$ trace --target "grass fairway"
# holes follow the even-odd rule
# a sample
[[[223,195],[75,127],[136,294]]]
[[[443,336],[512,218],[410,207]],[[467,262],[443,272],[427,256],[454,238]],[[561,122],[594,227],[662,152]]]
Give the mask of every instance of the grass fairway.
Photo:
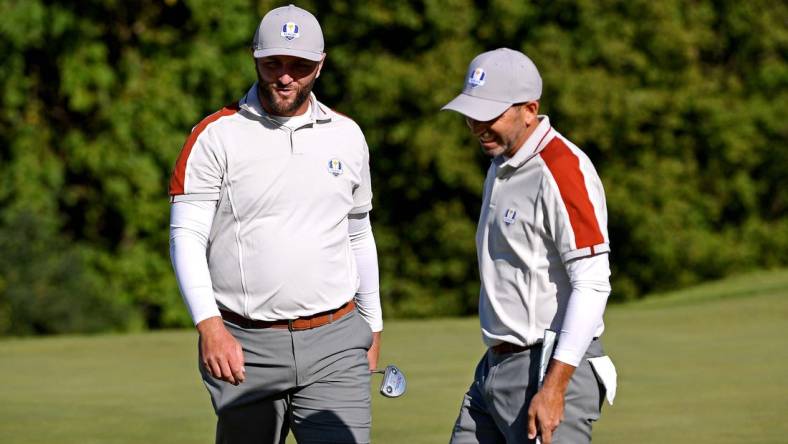
[[[783,343],[788,334],[788,271],[744,276],[629,305],[611,307],[606,314],[607,330],[603,341],[619,370],[619,392],[615,407],[606,406],[595,432],[595,443],[786,443],[788,438],[788,351]],[[189,330],[145,334],[10,340],[0,340],[0,443],[212,443],[214,422],[209,399],[197,375],[195,334]],[[396,363],[406,372],[410,383],[405,397],[393,400],[374,395],[374,443],[446,443],[462,395],[470,381],[474,366],[483,351],[476,318],[422,321],[387,321],[381,363]]]

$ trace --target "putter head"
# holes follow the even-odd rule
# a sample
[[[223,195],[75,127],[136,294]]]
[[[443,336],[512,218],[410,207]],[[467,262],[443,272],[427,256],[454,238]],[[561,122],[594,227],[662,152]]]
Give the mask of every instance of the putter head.
[[[406,382],[405,375],[395,365],[388,365],[383,372],[383,377],[379,391],[384,397],[394,398],[402,396],[406,390]]]

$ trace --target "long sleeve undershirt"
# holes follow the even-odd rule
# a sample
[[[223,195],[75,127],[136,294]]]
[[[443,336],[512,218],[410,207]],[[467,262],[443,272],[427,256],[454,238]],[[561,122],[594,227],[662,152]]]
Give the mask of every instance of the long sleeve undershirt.
[[[367,322],[374,333],[383,330],[382,313],[379,290],[379,273],[376,246],[370,222],[369,213],[363,213],[363,215],[350,215],[348,229],[351,247],[357,263],[357,269],[360,279],[359,287],[355,296],[358,311]]]
[[[608,297],[611,291],[609,281],[610,271],[608,253],[571,260],[566,266],[572,287],[572,291],[566,311],[557,346],[553,358],[576,367],[582,359],[594,336],[600,334],[603,328],[603,315]]]
[[[217,205],[217,201],[184,201],[173,203],[171,207],[170,236],[170,249],[171,259],[181,293],[195,325],[207,318],[221,315],[215,300],[206,254],[210,231]],[[360,281],[359,288],[355,298],[359,312],[373,331],[381,331],[383,327],[382,316],[379,294],[379,279],[376,247],[368,213],[349,216],[348,234],[357,265]]]
[[[206,254],[209,235],[217,205],[217,201],[185,201],[173,203],[171,207],[170,234],[170,256],[180,290],[195,325],[207,318],[221,315],[215,300]]]

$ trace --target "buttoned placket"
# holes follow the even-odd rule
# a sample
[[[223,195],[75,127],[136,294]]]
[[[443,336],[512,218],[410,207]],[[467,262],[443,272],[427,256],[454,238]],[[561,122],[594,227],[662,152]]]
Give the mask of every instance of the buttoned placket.
[[[265,112],[262,108],[258,111],[254,111],[254,106],[248,104],[249,96],[251,93],[254,100],[259,100],[257,94],[257,83],[255,83],[247,94],[243,101],[242,108],[244,108],[259,119],[264,119],[277,127],[277,128],[287,132],[289,141],[291,154],[304,154],[296,149],[294,138],[294,132],[308,127],[312,127],[321,121],[320,117],[322,114],[325,118],[325,113],[317,107],[320,106],[313,94],[310,94],[310,99],[311,110],[310,121],[294,129],[278,121]],[[324,121],[330,121],[330,118],[321,120]]]
[[[499,216],[495,213],[497,206],[499,194],[499,189],[503,187],[505,182],[509,180],[515,170],[504,161],[500,160],[500,164],[496,165],[496,170],[495,170],[490,192],[490,196],[488,208],[491,215],[489,219],[490,224]]]
[[[294,139],[294,133],[305,128],[313,128],[318,122],[313,113],[313,115],[309,122],[305,123],[298,127],[293,129],[288,126],[281,123],[271,117],[267,115],[261,116],[270,122],[278,126],[278,128],[288,132],[288,137],[290,145],[291,154],[303,154],[303,152],[296,150]],[[316,102],[313,106],[317,106]]]

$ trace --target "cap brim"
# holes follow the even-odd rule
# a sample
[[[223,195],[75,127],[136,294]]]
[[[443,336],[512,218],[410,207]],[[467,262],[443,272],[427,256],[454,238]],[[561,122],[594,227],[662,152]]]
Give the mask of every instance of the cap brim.
[[[253,52],[253,58],[260,58],[279,55],[284,55],[298,57],[317,62],[323,59],[323,53],[317,53],[309,51],[287,48],[271,48],[267,49],[258,49]]]
[[[496,101],[477,97],[462,93],[440,109],[445,110],[450,110],[458,112],[477,121],[489,121],[499,116],[510,107],[512,106],[512,103]]]

